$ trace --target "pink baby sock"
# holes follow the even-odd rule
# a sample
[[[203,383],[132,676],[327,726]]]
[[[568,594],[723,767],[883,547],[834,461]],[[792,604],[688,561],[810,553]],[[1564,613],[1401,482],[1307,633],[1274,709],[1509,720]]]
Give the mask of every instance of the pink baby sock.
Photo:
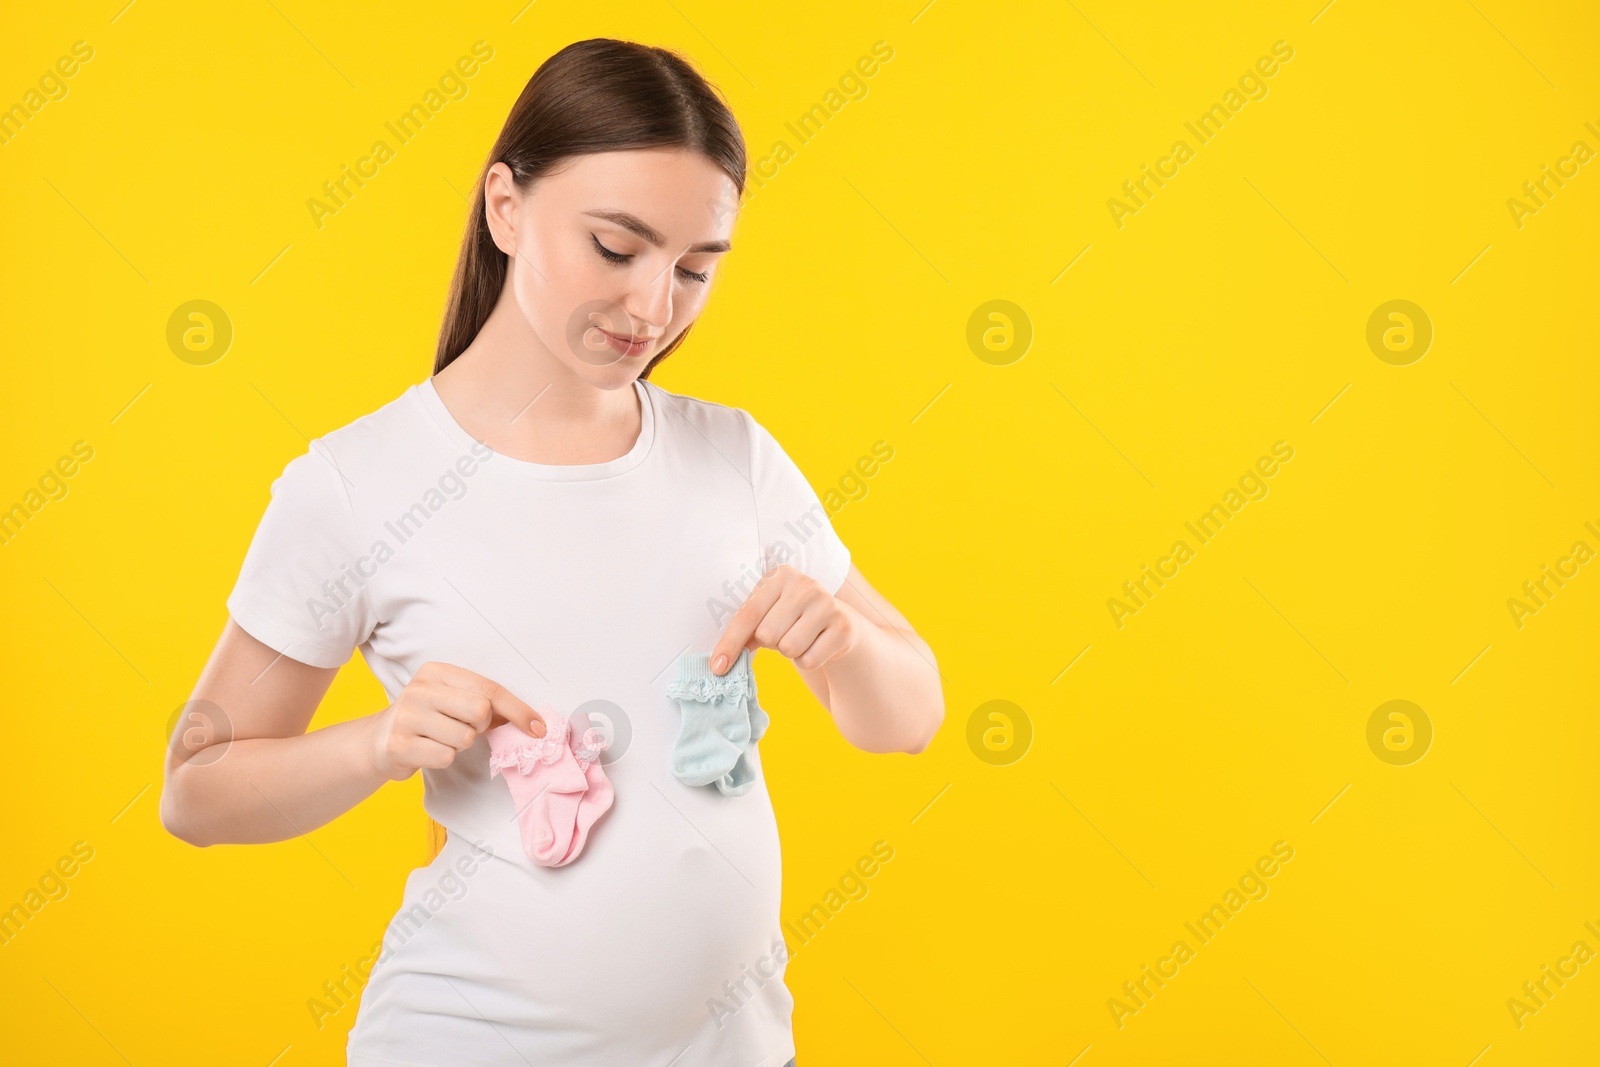
[[[614,800],[614,790],[600,763],[599,756],[610,745],[602,733],[589,727],[574,744],[574,755],[579,765],[584,768],[588,789],[579,800],[573,837],[568,853],[555,865],[564,865],[577,857],[583,848],[590,830],[597,820],[611,807]]]
[[[514,723],[507,722],[486,732],[490,747],[490,777],[498,774],[508,783],[516,808],[524,850],[533,861],[544,866],[561,866],[572,844],[581,799],[591,785],[569,742],[569,721],[546,706],[536,709],[547,725],[545,737],[532,737]]]

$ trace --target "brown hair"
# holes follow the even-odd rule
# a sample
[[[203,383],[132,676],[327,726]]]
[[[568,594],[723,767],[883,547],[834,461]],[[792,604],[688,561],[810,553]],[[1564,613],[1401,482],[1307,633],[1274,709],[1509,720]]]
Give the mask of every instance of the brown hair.
[[[746,152],[740,128],[716,89],[679,54],[668,49],[608,38],[594,38],[567,45],[540,65],[516,100],[477,180],[470,216],[451,286],[437,346],[434,373],[440,372],[472,342],[500,298],[507,272],[507,256],[495,245],[485,215],[485,179],[490,166],[503,161],[511,171],[518,189],[525,190],[570,157],[597,152],[658,147],[681,147],[701,152],[728,173],[741,197],[745,186]],[[688,336],[686,327],[674,341],[651,359],[640,375],[643,379]]]
[[[442,370],[473,342],[501,296],[507,274],[507,256],[493,242],[485,214],[485,178],[493,163],[505,162],[523,192],[567,159],[589,153],[657,147],[681,147],[701,152],[728,174],[741,198],[745,186],[746,150],[735,117],[715,88],[682,56],[671,50],[608,38],[592,38],[567,45],[540,65],[517,98],[476,182],[471,211],[451,285],[436,352],[434,374]],[[652,358],[639,375],[643,379],[689,335],[687,326],[672,343]],[[444,845],[445,828],[430,818],[430,863]]]

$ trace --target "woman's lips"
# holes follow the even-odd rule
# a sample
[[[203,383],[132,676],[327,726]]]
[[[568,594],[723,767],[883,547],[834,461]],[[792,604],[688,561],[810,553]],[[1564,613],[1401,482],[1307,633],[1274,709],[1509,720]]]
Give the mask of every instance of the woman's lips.
[[[602,333],[606,335],[613,350],[624,356],[639,356],[650,346],[654,338],[637,341],[632,341],[601,329]]]

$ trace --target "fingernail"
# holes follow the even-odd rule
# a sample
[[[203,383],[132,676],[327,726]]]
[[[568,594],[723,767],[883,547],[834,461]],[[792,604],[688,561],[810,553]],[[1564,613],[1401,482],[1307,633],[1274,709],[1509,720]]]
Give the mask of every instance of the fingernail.
[[[727,661],[726,654],[717,656],[712,665],[712,669],[714,673],[720,673]]]

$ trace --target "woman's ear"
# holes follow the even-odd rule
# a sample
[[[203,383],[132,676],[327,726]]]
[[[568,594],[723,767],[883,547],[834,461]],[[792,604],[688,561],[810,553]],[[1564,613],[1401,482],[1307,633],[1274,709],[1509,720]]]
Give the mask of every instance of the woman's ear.
[[[518,221],[517,212],[521,199],[509,167],[504,162],[496,162],[485,175],[484,186],[484,200],[486,221],[493,239],[498,249],[510,257],[516,254],[516,225]]]

